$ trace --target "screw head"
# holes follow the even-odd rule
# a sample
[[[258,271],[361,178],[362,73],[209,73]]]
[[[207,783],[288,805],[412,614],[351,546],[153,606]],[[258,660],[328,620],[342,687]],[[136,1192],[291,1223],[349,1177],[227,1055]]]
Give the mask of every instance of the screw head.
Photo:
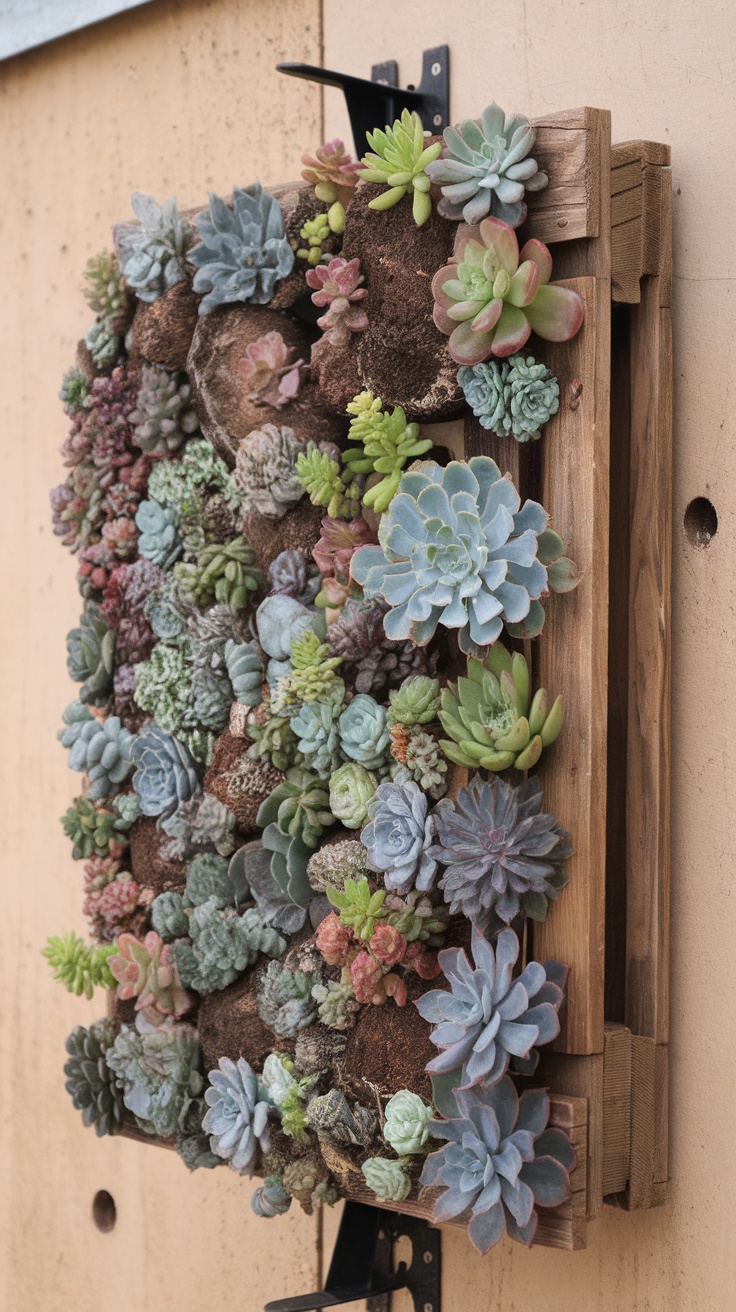
[[[441,64],[435,60],[431,67],[431,71],[432,75],[436,76],[440,74],[441,70]]]
[[[440,126],[442,122],[442,116],[439,114],[435,114],[433,118],[433,124],[436,126]]]
[[[423,1305],[423,1312],[433,1312],[433,1305],[428,1302]]]
[[[423,1255],[423,1261],[427,1264],[431,1263],[433,1259],[433,1255],[431,1251],[425,1251]]]

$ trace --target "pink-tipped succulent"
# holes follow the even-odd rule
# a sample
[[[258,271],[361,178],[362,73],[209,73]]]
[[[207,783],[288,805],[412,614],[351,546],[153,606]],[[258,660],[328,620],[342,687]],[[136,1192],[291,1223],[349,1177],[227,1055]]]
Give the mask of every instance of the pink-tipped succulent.
[[[347,153],[343,140],[335,138],[318,148],[313,155],[305,153],[302,157],[302,163],[306,166],[302,173],[302,178],[314,186],[316,195],[321,200],[327,203],[333,203],[337,200],[339,188],[355,188],[360,175],[358,163]]]
[[[332,608],[340,608],[351,593],[349,569],[352,556],[359,546],[377,543],[377,536],[362,517],[347,521],[325,517],[322,521],[320,537],[311,553],[324,579],[318,602]]]
[[[410,969],[414,971],[423,979],[427,980],[434,979],[442,973],[438,960],[437,952],[430,949],[423,943],[416,941],[407,945],[406,952],[402,963],[406,969]]]
[[[312,301],[318,307],[328,306],[326,313],[316,321],[329,341],[336,346],[346,346],[352,333],[365,331],[369,321],[365,312],[358,304],[368,293],[361,285],[364,281],[358,257],[351,260],[338,256],[330,260],[327,265],[319,265],[307,272],[306,279],[309,286],[313,288]]]
[[[298,395],[303,377],[309,368],[303,359],[294,360],[295,351],[286,344],[280,332],[271,331],[247,346],[245,354],[237,364],[246,388],[249,401],[281,409]]]
[[[440,331],[449,335],[449,353],[461,365],[476,365],[492,355],[504,358],[524,347],[532,331],[548,341],[567,341],[576,334],[584,320],[584,305],[580,296],[570,289],[549,285],[552,271],[552,258],[547,247],[535,239],[528,240],[520,252],[515,231],[508,224],[491,217],[482,221],[479,226],[462,229],[451,260],[434,275],[432,287],[435,300],[434,321]]]
[[[328,965],[342,967],[346,966],[354,940],[352,930],[343,924],[336,913],[332,912],[325,919],[321,921],[316,932],[315,945]]]
[[[407,941],[404,935],[395,927],[386,923],[380,923],[376,927],[370,940],[369,947],[374,956],[385,966],[389,968],[403,961],[407,950]]]
[[[118,995],[121,1000],[136,998],[135,1010],[142,1013],[145,1021],[152,1026],[158,1026],[169,1017],[177,1018],[190,1011],[195,1001],[181,984],[173,957],[171,944],[164,944],[156,931],[150,931],[142,941],[127,933],[121,934],[117,942],[117,952],[108,959],[112,975],[118,982]]]

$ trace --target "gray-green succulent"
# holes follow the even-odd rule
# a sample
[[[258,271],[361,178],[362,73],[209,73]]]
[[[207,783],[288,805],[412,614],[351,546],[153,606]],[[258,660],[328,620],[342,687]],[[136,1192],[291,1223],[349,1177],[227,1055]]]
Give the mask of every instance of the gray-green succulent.
[[[292,837],[299,837],[308,848],[314,849],[325,829],[335,823],[335,818],[330,809],[330,788],[320,776],[303,767],[292,767],[260,807],[257,818],[258,825],[262,828],[276,822],[282,831]]]
[[[138,1125],[148,1133],[163,1137],[171,1137],[185,1125],[192,1102],[201,1094],[205,1082],[200,1071],[200,1053],[197,1032],[187,1024],[178,1024],[169,1029],[161,1027],[149,1033],[139,1033],[134,1027],[124,1024],[111,1047],[106,1052],[106,1062],[122,1087],[124,1105],[135,1117]]]
[[[203,294],[199,314],[207,314],[221,305],[242,302],[263,305],[271,300],[277,283],[292,271],[295,256],[286,236],[278,202],[257,183],[245,188],[233,188],[232,207],[215,194],[211,194],[209,208],[196,215],[194,221],[201,240],[190,253],[189,259],[196,269],[193,286],[195,291]]]
[[[180,978],[184,986],[205,994],[225,988],[254,963],[259,953],[278,958],[285,950],[286,942],[273,927],[266,925],[256,909],[252,908],[239,915],[232,909],[220,910],[217,897],[213,897],[193,909],[190,917],[188,938],[174,942],[173,953]]]
[[[458,371],[458,381],[463,389],[468,404],[484,429],[492,430],[499,437],[511,435],[519,442],[539,439],[542,427],[559,409],[559,385],[557,379],[545,365],[537,362],[533,356],[519,353],[505,360],[490,359],[473,366],[461,366]]]
[[[67,1039],[65,1045],[68,1058],[64,1066],[67,1090],[75,1107],[82,1112],[82,1119],[86,1126],[94,1125],[97,1136],[114,1133],[120,1127],[123,1106],[122,1093],[114,1073],[106,1063],[105,1055],[115,1040],[115,1030],[109,1019],[91,1023],[88,1029],[77,1025]]]
[[[172,373],[161,367],[144,363],[141,369],[139,389],[135,408],[129,416],[129,422],[133,428],[132,440],[150,456],[162,457],[174,454],[199,428],[198,417],[192,401],[191,387],[185,375]]]
[[[69,749],[68,763],[70,768],[88,775],[87,797],[93,802],[103,800],[118,790],[132,769],[132,756],[133,734],[123,727],[118,716],[108,716],[103,720],[95,718],[79,700],[75,700],[66,709],[63,716],[65,726],[57,735],[63,746]]]
[[[67,638],[67,668],[71,678],[82,685],[79,694],[80,701],[99,707],[104,707],[109,699],[112,689],[115,649],[115,634],[103,618],[98,604],[90,600],[85,603],[79,626],[69,631]]]
[[[150,196],[136,191],[131,198],[132,207],[138,219],[138,223],[119,224],[113,232],[123,274],[128,284],[142,301],[151,303],[186,276],[186,257],[194,239],[194,233],[188,220],[180,216],[176,200],[172,198],[160,205]]]
[[[312,996],[312,987],[316,981],[312,974],[299,971],[292,971],[279,961],[270,961],[259,987],[258,1000],[259,1015],[266,1025],[282,1038],[294,1038],[298,1032],[312,1024],[317,1019],[317,1005]]]

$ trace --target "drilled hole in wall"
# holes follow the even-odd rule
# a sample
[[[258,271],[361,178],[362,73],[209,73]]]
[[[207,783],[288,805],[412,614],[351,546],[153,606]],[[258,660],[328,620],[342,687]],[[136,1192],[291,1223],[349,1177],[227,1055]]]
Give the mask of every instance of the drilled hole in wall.
[[[101,1232],[105,1233],[110,1231],[114,1228],[116,1221],[116,1205],[112,1196],[107,1190],[100,1190],[95,1195],[92,1205],[92,1215],[94,1223]]]
[[[700,548],[708,547],[718,528],[718,518],[715,508],[710,500],[704,497],[696,497],[687,506],[684,517],[684,526],[686,535],[691,545]]]

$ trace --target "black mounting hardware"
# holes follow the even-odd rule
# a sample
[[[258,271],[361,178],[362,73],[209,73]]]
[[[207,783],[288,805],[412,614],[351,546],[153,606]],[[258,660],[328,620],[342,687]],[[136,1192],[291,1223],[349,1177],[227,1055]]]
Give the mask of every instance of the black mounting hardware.
[[[348,1201],[345,1205],[329,1270],[323,1291],[269,1302],[263,1312],[310,1312],[367,1299],[370,1312],[389,1312],[391,1291],[406,1288],[412,1293],[415,1312],[441,1312],[441,1234],[424,1220],[385,1212],[369,1205]],[[397,1272],[393,1270],[393,1243],[406,1236],[412,1243],[412,1256],[410,1265],[400,1261]]]
[[[418,87],[411,86],[405,89],[398,86],[398,63],[392,60],[372,67],[371,81],[348,74],[344,74],[302,63],[280,63],[276,69],[285,74],[328,85],[343,88],[354,138],[356,154],[359,158],[367,148],[366,132],[393,122],[405,108],[417,111],[425,130],[437,136],[449,123],[449,46],[443,45],[423,51],[422,77]]]

